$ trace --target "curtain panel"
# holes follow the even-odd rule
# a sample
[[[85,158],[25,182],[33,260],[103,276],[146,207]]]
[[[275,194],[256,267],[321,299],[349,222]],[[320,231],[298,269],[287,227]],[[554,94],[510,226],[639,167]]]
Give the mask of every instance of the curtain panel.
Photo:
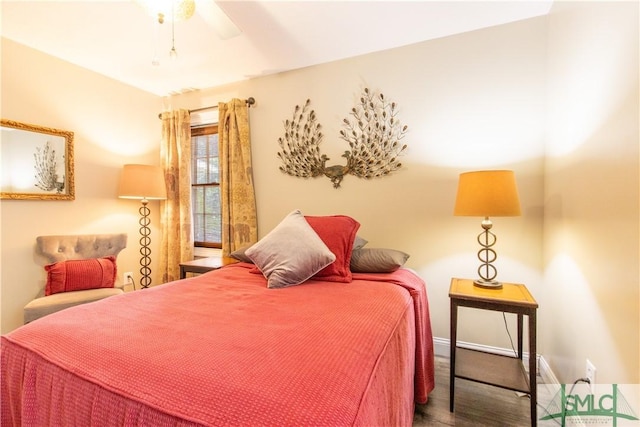
[[[257,241],[257,221],[255,195],[252,174],[252,167],[249,116],[249,108],[245,100],[233,99],[227,103],[219,103],[219,153],[221,178],[222,238],[222,255],[227,256],[235,250]]]
[[[190,115],[188,110],[181,109],[162,113],[161,117],[162,121],[161,163],[164,170],[167,188],[167,200],[161,203],[161,222],[162,234],[159,267],[161,274],[161,284],[179,279],[179,263],[193,259],[193,232],[191,206],[191,142]]]

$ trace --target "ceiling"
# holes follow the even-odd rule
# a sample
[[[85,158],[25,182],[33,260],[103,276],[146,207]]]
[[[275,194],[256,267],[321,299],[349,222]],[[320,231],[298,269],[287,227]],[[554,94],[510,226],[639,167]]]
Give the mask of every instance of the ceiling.
[[[538,16],[548,13],[553,0],[519,1],[362,1],[228,1],[196,0],[196,13],[188,20],[175,22],[173,30],[178,57],[174,60],[168,58],[172,43],[172,23],[166,21],[161,25],[136,1],[114,0],[54,1],[1,1],[1,33],[4,37],[151,93],[162,96],[218,86],[250,78],[309,66]],[[228,32],[203,13],[217,5],[240,31],[238,35],[226,38]],[[151,65],[156,48],[159,53],[159,66]]]

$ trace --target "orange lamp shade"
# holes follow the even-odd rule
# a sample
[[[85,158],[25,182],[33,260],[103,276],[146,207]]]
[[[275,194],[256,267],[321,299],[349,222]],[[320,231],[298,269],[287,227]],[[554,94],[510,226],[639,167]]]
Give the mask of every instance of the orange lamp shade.
[[[165,178],[162,168],[158,166],[135,164],[126,164],[123,168],[119,184],[118,195],[119,198],[151,200],[164,200],[167,198]]]
[[[483,217],[506,216],[519,216],[521,212],[519,197],[514,172],[509,170],[488,170],[483,171],[468,172],[460,174],[454,211],[454,216],[478,216]]]

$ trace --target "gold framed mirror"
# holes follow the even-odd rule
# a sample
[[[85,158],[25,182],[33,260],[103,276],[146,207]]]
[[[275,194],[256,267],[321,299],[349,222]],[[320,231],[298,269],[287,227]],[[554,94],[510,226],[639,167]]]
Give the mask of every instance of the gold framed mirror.
[[[0,126],[0,199],[45,200],[75,200],[73,141],[74,137],[74,132],[23,123],[5,119],[1,119]]]

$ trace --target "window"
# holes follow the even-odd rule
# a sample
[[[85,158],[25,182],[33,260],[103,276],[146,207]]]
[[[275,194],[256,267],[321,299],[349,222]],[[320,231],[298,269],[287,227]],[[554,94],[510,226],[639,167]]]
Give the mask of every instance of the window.
[[[221,212],[218,147],[218,125],[207,125],[205,126],[192,127],[191,134],[192,180],[192,209],[194,233],[194,245],[198,247],[221,248]]]

